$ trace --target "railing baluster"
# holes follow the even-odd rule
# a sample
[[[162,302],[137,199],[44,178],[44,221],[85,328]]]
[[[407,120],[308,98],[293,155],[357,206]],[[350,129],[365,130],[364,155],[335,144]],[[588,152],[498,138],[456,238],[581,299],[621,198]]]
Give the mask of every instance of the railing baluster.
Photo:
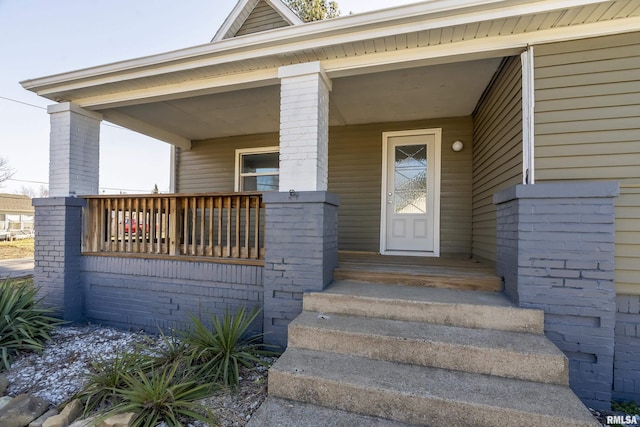
[[[263,233],[260,227],[263,202],[259,193],[214,193],[193,195],[83,196],[88,202],[82,220],[83,233],[82,244],[83,253],[99,253],[143,256],[147,254],[176,256],[183,255],[193,257],[216,257],[234,259],[263,259],[264,249],[261,244]]]

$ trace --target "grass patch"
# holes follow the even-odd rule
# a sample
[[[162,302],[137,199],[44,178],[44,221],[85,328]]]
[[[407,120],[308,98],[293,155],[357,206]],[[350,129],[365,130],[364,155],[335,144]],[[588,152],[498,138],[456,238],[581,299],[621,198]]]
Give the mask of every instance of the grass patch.
[[[28,238],[30,239],[25,239],[13,241],[4,241],[0,242],[0,260],[16,259],[30,257],[34,256],[34,238]]]

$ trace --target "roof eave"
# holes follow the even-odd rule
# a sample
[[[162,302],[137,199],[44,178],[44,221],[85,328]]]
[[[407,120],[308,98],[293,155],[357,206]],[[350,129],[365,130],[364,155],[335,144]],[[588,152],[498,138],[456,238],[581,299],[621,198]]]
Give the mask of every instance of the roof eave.
[[[419,16],[452,16],[480,7],[478,14],[499,8],[516,7],[525,15],[530,10],[545,8],[560,8],[606,2],[607,0],[451,0],[437,0],[401,6],[354,15],[349,15],[328,20],[281,28],[168,52],[38,78],[21,81],[20,84],[26,89],[55,100],[55,96],[49,96],[40,92],[51,92],[52,88],[77,82],[78,83],[110,75],[123,75],[133,70],[152,69],[161,65],[185,63],[195,59],[236,52],[244,53],[270,46],[283,46],[287,44],[322,37],[336,36],[353,32],[358,29],[376,32],[387,26],[409,19],[414,19]]]

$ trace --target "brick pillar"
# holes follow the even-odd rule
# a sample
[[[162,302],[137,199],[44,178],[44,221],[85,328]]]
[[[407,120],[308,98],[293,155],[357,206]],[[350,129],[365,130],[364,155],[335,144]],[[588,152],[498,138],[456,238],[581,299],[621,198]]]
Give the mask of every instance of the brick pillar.
[[[69,197],[56,197],[52,198],[32,199],[35,210],[35,253],[34,284],[38,287],[44,305],[55,308],[57,316],[67,321],[81,321],[83,317],[83,290],[80,280],[81,246],[82,228],[82,209],[86,204],[85,200]]]
[[[327,192],[317,192],[303,192],[292,194],[280,192],[266,192],[263,197],[266,207],[266,222],[265,239],[266,253],[263,273],[264,293],[264,321],[265,341],[286,348],[288,324],[302,311],[302,296],[305,291],[321,291],[331,282],[333,270],[337,265],[337,214],[339,202],[337,196]]]
[[[101,115],[81,108],[71,103],[60,103],[49,107],[51,129],[50,134],[49,198],[32,200],[35,210],[35,256],[34,283],[38,286],[45,305],[54,307],[62,319],[79,322],[83,317],[83,298],[80,276],[82,225],[82,210],[86,201],[69,196],[92,194],[98,194],[99,174],[99,135]]]
[[[615,310],[614,261],[614,199],[618,194],[618,182],[582,182],[578,183],[547,183],[531,185],[517,185],[493,195],[497,208],[497,273],[504,277],[506,294],[523,307],[544,309],[545,313],[545,333],[570,359],[570,386],[587,406],[604,410],[610,406],[613,377]]]
[[[49,197],[65,197],[71,195],[98,195],[99,171],[99,136],[101,115],[81,108],[68,102],[48,106],[51,128],[50,137]]]
[[[278,70],[281,83],[280,131],[280,173],[279,190],[286,193],[292,189],[298,191],[326,191],[328,178],[328,136],[329,94],[331,83],[319,62],[283,66]]]

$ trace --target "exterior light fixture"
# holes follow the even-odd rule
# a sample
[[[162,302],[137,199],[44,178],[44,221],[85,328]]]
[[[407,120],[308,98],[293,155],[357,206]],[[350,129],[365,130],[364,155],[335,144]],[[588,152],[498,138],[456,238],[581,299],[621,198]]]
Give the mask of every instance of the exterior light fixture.
[[[452,149],[454,152],[458,152],[462,150],[464,147],[463,141],[457,140],[455,141],[454,141],[452,145]]]

